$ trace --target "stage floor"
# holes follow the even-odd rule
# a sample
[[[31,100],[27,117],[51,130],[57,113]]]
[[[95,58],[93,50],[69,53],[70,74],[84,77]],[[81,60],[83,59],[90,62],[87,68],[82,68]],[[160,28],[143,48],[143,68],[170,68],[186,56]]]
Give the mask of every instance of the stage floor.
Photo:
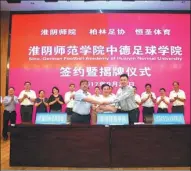
[[[1,170],[191,170],[190,167],[181,167],[159,168],[102,168],[71,168],[49,167],[11,167],[9,166],[10,148],[10,142],[9,140],[7,141],[6,142],[1,139]]]

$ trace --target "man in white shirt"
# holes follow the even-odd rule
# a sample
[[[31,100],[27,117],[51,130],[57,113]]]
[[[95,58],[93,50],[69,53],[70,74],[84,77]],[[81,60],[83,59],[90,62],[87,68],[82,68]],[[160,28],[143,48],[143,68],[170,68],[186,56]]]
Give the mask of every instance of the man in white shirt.
[[[111,94],[110,88],[109,84],[105,84],[107,83],[104,84],[101,86],[102,94],[99,99],[96,100],[99,100],[101,102],[108,102],[112,101],[116,98],[114,94]],[[109,110],[107,111],[107,109],[108,105],[103,111],[98,105],[95,108],[94,106],[92,111],[93,119],[93,124],[96,124],[97,122],[97,113],[108,113],[108,112],[110,113],[112,112],[113,114],[113,112]],[[109,106],[115,107],[116,105],[114,102],[113,104],[109,104]]]
[[[96,113],[97,105],[96,104],[92,104],[91,119],[91,124],[94,125],[97,123],[97,111]],[[91,96],[96,100],[100,100],[101,98],[100,92],[100,88],[101,87],[97,86],[95,88],[95,94]]]
[[[106,83],[101,86],[102,91],[102,95],[101,95],[99,100],[102,102],[108,102],[113,101],[116,97],[113,93],[113,96],[110,92],[110,88],[109,84],[106,84]],[[96,110],[97,112],[110,112],[105,110],[103,111],[102,111],[100,107],[99,106]],[[108,104],[111,106],[116,106],[116,104],[114,103],[112,104]]]
[[[151,92],[151,84],[147,84],[146,83],[145,88],[146,91],[142,93],[141,97],[141,101],[143,108],[143,117],[145,123],[147,119],[148,118],[153,117],[155,103],[156,101],[156,97],[155,93]]]
[[[173,83],[174,90],[170,92],[170,100],[172,103],[172,113],[183,113],[184,115],[184,103],[186,99],[186,96],[184,91],[179,88],[179,82],[175,81]]]
[[[157,99],[156,104],[157,102],[158,108],[157,113],[168,113],[168,106],[170,102],[169,98],[166,96],[166,90],[163,88],[161,88],[160,91],[160,95]]]
[[[100,106],[100,109],[106,111],[110,111],[118,113],[128,113],[129,115],[129,124],[134,124],[135,121],[136,123],[136,119],[138,115],[137,105],[135,101],[134,92],[134,91],[133,87],[128,85],[128,80],[129,78],[127,74],[121,74],[120,77],[120,83],[121,87],[118,90],[115,98],[108,102],[103,102],[103,105]],[[112,104],[114,103],[119,105],[119,107],[115,107],[107,104]]]
[[[137,87],[135,86],[133,86],[134,90],[135,101],[137,105],[138,114],[136,120],[137,123],[139,120],[140,111],[139,108],[141,104],[141,98],[139,94],[137,94]]]
[[[113,92],[113,87],[111,86],[109,86],[110,94],[111,97],[112,95],[115,99],[116,96]]]
[[[87,91],[88,96],[92,96],[90,92],[89,91],[90,91],[90,87],[88,87],[88,91]]]
[[[100,88],[101,87],[97,86],[95,88],[95,94],[91,96],[94,98],[96,99],[94,100],[99,100],[101,96],[100,93]]]
[[[72,112],[74,104],[75,87],[75,84],[71,83],[69,86],[69,92],[67,92],[66,91],[64,100],[66,104],[67,121],[67,124],[70,124],[71,122],[71,117],[73,112]]]
[[[22,122],[24,124],[31,124],[32,122],[33,106],[36,98],[36,94],[35,91],[31,90],[31,83],[27,81],[27,82],[24,83],[25,90],[21,91],[21,93],[19,95],[18,99],[20,103],[21,107],[20,110]]]

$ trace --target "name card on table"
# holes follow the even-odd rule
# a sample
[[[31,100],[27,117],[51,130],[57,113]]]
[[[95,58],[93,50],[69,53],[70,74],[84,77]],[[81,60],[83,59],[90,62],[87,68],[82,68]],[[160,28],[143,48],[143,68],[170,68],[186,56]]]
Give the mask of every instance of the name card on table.
[[[97,125],[129,125],[129,118],[128,113],[98,113],[97,116]]]
[[[166,125],[185,124],[184,115],[181,113],[157,113],[153,115],[153,124],[156,125]]]
[[[36,119],[35,124],[39,124],[52,125],[66,125],[67,121],[67,114],[65,113],[37,113],[36,115]]]

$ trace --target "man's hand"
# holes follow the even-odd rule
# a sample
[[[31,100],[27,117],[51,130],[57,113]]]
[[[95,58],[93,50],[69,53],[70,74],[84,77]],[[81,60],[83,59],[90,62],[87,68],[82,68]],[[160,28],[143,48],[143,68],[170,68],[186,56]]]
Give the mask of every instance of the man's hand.
[[[14,96],[12,96],[11,99],[11,101],[14,101]]]
[[[161,101],[164,101],[164,96],[161,96]]]
[[[73,94],[70,96],[70,100],[73,99],[74,99],[75,94]]]
[[[151,95],[151,99],[154,100],[152,93]]]
[[[92,105],[92,110],[96,110],[97,106],[96,105]]]
[[[109,105],[110,103],[111,102],[104,101],[99,104],[104,105]]]
[[[149,94],[147,98],[147,99],[151,98],[151,94]]]
[[[23,97],[25,100],[25,98],[29,98],[28,97],[25,93]]]
[[[182,101],[182,99],[181,98],[177,96],[177,100]]]

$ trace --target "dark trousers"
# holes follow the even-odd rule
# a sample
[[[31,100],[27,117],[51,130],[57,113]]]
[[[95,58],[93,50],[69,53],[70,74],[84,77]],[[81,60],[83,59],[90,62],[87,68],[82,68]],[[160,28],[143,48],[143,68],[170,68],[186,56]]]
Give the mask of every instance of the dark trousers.
[[[22,121],[23,122],[32,122],[32,117],[33,109],[33,105],[26,106],[22,105],[21,106],[20,110]]]
[[[172,106],[172,113],[183,113],[184,115],[184,105],[180,105],[182,106]]]
[[[73,112],[72,116],[71,117],[71,123],[73,124],[77,123],[90,124],[90,120],[91,118],[90,114],[86,115],[81,115],[77,113]]]
[[[137,108],[138,112],[137,118],[135,122],[139,122],[140,111],[139,108]]]
[[[128,111],[124,111],[120,109],[117,109],[116,113],[128,113],[129,117],[129,124],[132,125],[136,122],[138,122],[139,118],[139,116],[140,112],[138,108]]]
[[[73,113],[73,108],[66,108],[67,117],[67,121],[70,125],[71,122],[71,118]]]
[[[72,109],[73,111],[73,108],[66,108],[66,111],[67,115],[72,115],[73,113]]]
[[[158,108],[157,113],[168,113],[168,109],[167,108],[163,108],[162,110],[162,108]]]
[[[4,138],[7,138],[8,136],[7,131],[8,133],[8,124],[10,120],[11,124],[15,124],[16,122],[16,112],[14,111],[11,112],[4,110],[3,119],[3,130],[2,134]]]
[[[153,116],[154,111],[154,107],[144,107],[143,105],[143,120],[144,122],[151,121]]]

